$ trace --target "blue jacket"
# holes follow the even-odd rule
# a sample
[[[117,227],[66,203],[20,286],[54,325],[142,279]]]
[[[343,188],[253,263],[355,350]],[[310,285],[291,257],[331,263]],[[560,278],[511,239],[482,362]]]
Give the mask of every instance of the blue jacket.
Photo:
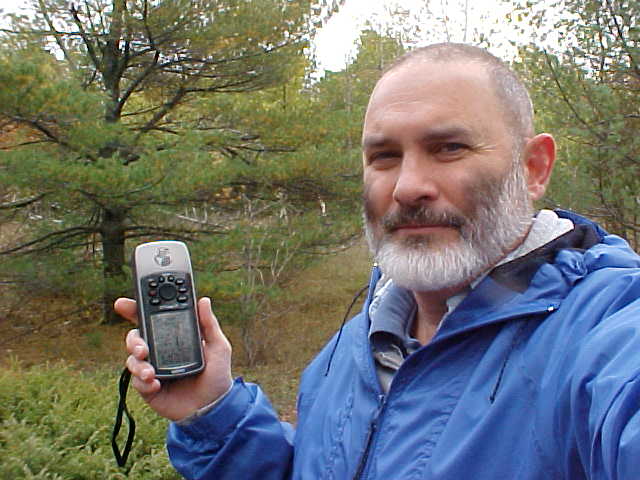
[[[575,222],[577,228],[528,255],[495,269],[469,294],[444,323],[431,342],[414,353],[402,364],[386,396],[381,393],[368,340],[369,319],[366,313],[379,273],[375,268],[364,311],[350,321],[305,370],[299,391],[297,431],[279,421],[259,387],[237,380],[231,392],[216,409],[187,427],[169,426],[168,447],[172,463],[188,479],[364,479],[395,480],[430,479],[447,480],[640,479],[640,259],[621,238],[607,234],[595,224],[567,212],[557,212]]]

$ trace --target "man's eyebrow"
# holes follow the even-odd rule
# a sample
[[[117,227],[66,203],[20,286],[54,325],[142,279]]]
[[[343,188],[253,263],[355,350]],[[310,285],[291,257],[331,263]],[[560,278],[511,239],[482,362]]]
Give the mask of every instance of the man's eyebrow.
[[[461,126],[445,126],[441,127],[435,127],[425,130],[421,139],[427,143],[437,141],[445,141],[453,139],[457,139],[465,141],[471,141],[473,137],[471,130]]]
[[[376,134],[372,134],[374,135],[369,135],[363,138],[362,145],[363,150],[371,149],[387,145],[392,141],[384,135]]]
[[[471,142],[474,136],[471,130],[462,126],[436,126],[424,130],[420,137],[422,141],[426,143],[452,140],[454,139],[467,142]],[[395,143],[393,139],[381,134],[371,134],[363,138],[362,146],[362,150],[373,149],[389,145]]]

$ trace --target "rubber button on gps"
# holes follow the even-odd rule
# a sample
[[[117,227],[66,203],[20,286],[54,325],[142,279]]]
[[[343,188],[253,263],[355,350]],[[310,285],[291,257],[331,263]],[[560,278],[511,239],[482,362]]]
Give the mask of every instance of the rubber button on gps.
[[[163,284],[159,289],[159,294],[161,298],[168,301],[169,300],[173,300],[176,296],[177,293],[175,287],[171,284]]]

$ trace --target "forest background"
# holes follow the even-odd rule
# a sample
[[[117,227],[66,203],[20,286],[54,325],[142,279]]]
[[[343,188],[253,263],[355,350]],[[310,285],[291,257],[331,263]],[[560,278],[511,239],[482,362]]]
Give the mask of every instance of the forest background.
[[[0,478],[61,479],[74,478],[178,478],[169,465],[163,446],[165,424],[131,394],[139,434],[126,469],[118,469],[110,453],[109,435],[116,406],[116,380],[124,358],[121,339],[128,328],[111,311],[114,298],[132,293],[128,257],[136,243],[164,238],[182,239],[190,244],[199,293],[213,298],[216,312],[233,342],[235,372],[262,384],[286,420],[295,421],[295,393],[299,371],[339,325],[354,293],[367,281],[369,259],[361,238],[360,127],[369,92],[387,64],[405,50],[436,41],[466,41],[505,55],[530,88],[536,110],[536,129],[556,135],[560,152],[550,191],[542,206],[575,209],[639,246],[638,127],[640,116],[640,4],[636,1],[601,1],[495,2],[507,13],[478,27],[470,1],[416,2],[410,9],[389,1],[385,16],[368,19],[343,69],[319,72],[313,41],[350,0],[169,0],[32,0],[33,14],[12,16],[0,33],[0,312]],[[510,39],[500,34],[506,25],[516,34]]]

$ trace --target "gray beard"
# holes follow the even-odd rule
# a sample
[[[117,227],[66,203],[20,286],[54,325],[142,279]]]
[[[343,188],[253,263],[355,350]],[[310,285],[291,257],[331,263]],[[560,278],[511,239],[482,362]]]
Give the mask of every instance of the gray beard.
[[[369,247],[384,274],[400,286],[415,291],[436,291],[467,284],[487,271],[509,253],[524,237],[532,222],[533,212],[522,165],[519,161],[511,169],[497,187],[493,182],[485,182],[471,194],[470,205],[477,206],[470,217],[445,214],[435,214],[439,218],[452,217],[451,225],[457,227],[461,238],[454,243],[433,247],[428,236],[414,237],[404,242],[395,241],[384,226],[390,222],[388,214],[379,221],[383,234],[376,235],[372,220],[365,206],[365,233]],[[422,212],[430,219],[435,215],[422,208]]]

